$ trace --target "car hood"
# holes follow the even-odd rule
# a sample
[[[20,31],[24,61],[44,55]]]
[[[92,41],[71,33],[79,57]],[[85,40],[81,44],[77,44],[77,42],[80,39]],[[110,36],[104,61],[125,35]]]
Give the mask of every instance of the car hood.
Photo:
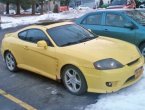
[[[93,40],[78,44],[70,46],[67,46],[63,48],[68,51],[69,51],[74,55],[76,55],[76,57],[81,57],[81,59],[83,54],[83,58],[90,60],[92,62],[93,62],[104,59],[108,58],[112,58],[118,61],[124,65],[129,63],[137,59],[141,56],[134,45],[131,44],[123,41],[110,38],[104,37],[98,37],[98,38]]]

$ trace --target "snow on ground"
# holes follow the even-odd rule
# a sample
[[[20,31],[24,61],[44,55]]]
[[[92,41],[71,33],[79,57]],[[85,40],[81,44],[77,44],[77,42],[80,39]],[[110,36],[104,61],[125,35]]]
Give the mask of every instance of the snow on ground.
[[[84,10],[80,10],[70,9],[72,10],[60,13],[50,13],[38,16],[21,17],[11,17],[3,16],[1,17],[2,25],[1,24],[2,29],[13,27],[19,26],[22,25],[32,24],[36,23],[41,20],[52,20],[54,21],[64,19],[70,19],[77,18],[89,12],[95,11],[92,9]]]
[[[137,83],[131,86],[121,90],[120,91],[115,93],[107,94],[100,95],[98,102],[95,104],[94,104],[87,106],[86,110],[145,110],[145,71],[143,77],[138,83]]]

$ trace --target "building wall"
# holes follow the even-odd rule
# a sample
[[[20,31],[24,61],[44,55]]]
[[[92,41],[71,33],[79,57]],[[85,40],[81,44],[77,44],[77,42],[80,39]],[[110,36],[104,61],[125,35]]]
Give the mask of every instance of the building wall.
[[[69,5],[72,7],[74,7],[78,6],[82,4],[82,0],[71,0]]]
[[[82,0],[83,3],[94,2],[96,1],[94,0]]]

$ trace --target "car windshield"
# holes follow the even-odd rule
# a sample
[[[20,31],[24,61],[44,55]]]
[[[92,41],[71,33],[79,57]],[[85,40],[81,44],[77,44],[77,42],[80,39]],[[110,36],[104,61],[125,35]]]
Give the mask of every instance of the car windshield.
[[[113,0],[111,4],[111,6],[118,5],[126,5],[127,4],[127,0]]]
[[[61,46],[59,47],[66,46],[76,44],[83,42],[85,42],[89,40],[95,39],[97,36],[94,34],[79,26],[74,24],[68,24],[70,25],[66,25],[53,28],[47,30],[48,33],[56,44],[56,45]]]
[[[138,23],[144,26],[145,26],[145,10],[135,10],[131,11],[126,11],[125,13],[134,20]]]

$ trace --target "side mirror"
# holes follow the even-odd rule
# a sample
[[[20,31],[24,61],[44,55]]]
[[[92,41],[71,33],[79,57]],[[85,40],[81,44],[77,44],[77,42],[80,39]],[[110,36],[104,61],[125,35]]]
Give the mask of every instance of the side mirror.
[[[90,32],[92,32],[92,30],[90,29],[87,30]]]
[[[127,23],[123,26],[126,28],[133,29],[135,28],[133,24],[131,23]]]
[[[41,47],[45,49],[47,49],[48,45],[47,45],[46,41],[42,40],[37,42],[37,47]]]

